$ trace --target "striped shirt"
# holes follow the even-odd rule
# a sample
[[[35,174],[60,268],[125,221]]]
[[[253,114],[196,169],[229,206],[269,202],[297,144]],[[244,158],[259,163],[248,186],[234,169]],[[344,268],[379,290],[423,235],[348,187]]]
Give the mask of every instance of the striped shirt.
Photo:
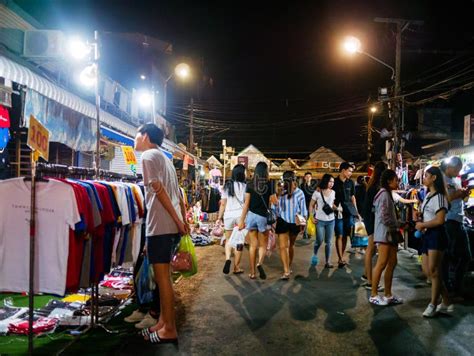
[[[300,214],[306,218],[308,215],[308,211],[306,206],[306,202],[304,192],[297,187],[290,198],[286,194],[280,197],[278,206],[277,211],[278,216],[288,223],[296,223],[296,214]]]

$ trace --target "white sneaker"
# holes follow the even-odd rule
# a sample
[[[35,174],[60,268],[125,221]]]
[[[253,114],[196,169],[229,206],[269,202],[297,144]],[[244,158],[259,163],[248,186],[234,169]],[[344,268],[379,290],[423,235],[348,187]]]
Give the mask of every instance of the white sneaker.
[[[369,302],[372,304],[380,306],[387,306],[388,304],[388,302],[385,297],[378,295],[377,296],[369,298]]]
[[[146,314],[141,312],[137,309],[138,310],[133,311],[133,313],[124,319],[125,322],[130,323],[136,323],[142,321],[145,317]]]
[[[403,304],[404,302],[405,301],[401,298],[393,295],[390,297],[385,297],[386,301],[387,299],[388,304],[396,305],[397,304]]]
[[[137,324],[135,324],[135,327],[138,329],[143,329],[151,327],[157,324],[158,322],[158,320],[153,318],[148,312],[143,319],[142,321]]]
[[[446,305],[443,303],[442,303],[437,306],[436,311],[438,313],[442,313],[447,314],[445,313],[450,313],[454,312],[454,304]]]
[[[437,313],[436,307],[432,304],[429,304],[423,313],[423,317],[431,318],[435,316]]]

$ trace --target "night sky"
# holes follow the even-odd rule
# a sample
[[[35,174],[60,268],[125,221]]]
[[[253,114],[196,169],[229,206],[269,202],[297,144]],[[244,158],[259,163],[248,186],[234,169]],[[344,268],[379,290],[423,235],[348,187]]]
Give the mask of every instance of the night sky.
[[[378,87],[391,85],[390,70],[362,55],[351,58],[343,55],[339,48],[341,39],[348,34],[359,36],[366,51],[394,66],[395,42],[393,27],[372,21],[376,17],[404,18],[425,21],[423,26],[412,25],[403,33],[402,86],[408,93],[427,86],[474,64],[474,31],[472,27],[473,1],[442,2],[439,6],[433,1],[292,1],[278,5],[274,2],[137,1],[108,0],[55,1],[16,0],[19,5],[47,27],[82,33],[91,36],[94,29],[112,31],[144,33],[172,43],[175,56],[191,57],[202,64],[203,74],[213,79],[213,85],[191,90],[175,84],[169,89],[169,120],[177,124],[180,139],[185,140],[188,130],[185,125],[186,107],[192,94],[196,102],[196,141],[202,145],[205,155],[220,149],[222,139],[239,150],[252,143],[270,157],[288,156],[302,158],[322,145],[333,149],[345,159],[363,160],[365,156],[367,124],[367,99],[376,97]],[[462,80],[472,80],[473,74],[469,71],[456,81],[447,83],[442,89],[454,87]],[[437,91],[429,90],[409,98],[416,99],[432,96]],[[446,51],[441,53],[414,53],[409,50]],[[445,66],[425,74],[428,69],[447,62]],[[380,129],[386,124],[382,117],[376,123]],[[119,48],[113,56],[127,56]],[[383,142],[376,133],[374,137],[379,147]],[[118,68],[107,68],[108,73],[117,73]]]

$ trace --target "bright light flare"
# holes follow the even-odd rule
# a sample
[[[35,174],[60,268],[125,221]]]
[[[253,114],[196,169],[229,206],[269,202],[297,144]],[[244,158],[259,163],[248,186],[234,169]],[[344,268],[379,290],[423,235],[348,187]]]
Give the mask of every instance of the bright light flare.
[[[69,52],[72,57],[77,60],[81,60],[83,59],[90,54],[91,50],[91,45],[90,45],[83,41],[79,38],[72,38],[69,42]]]
[[[80,73],[80,77],[79,77],[81,84],[87,87],[91,87],[95,85],[97,81],[97,70],[95,65],[89,65]]]
[[[370,106],[370,112],[372,113],[376,113],[378,110],[376,106],[372,106],[371,108]]]
[[[153,101],[153,97],[152,93],[146,90],[142,90],[138,92],[137,98],[138,102],[141,107],[149,107],[152,105]]]
[[[355,37],[351,36],[347,36],[349,37],[346,37],[342,45],[344,51],[350,54],[354,54],[361,51],[361,43],[359,39]]]
[[[179,77],[183,79],[185,79],[189,77],[190,75],[190,68],[188,64],[184,63],[181,63],[177,65],[175,69],[175,74]]]

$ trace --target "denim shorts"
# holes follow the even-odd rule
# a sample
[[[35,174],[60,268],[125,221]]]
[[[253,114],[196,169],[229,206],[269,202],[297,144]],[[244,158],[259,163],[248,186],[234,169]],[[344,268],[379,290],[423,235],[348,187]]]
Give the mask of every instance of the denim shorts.
[[[422,245],[421,252],[424,254],[428,254],[429,249],[430,250],[445,251],[448,246],[448,240],[446,232],[444,226],[428,229],[423,235],[422,238]]]
[[[260,232],[265,232],[270,229],[267,226],[267,218],[249,211],[246,218],[246,228],[249,230],[257,230]]]
[[[335,233],[337,239],[340,236],[351,236],[352,229],[354,226],[354,219],[351,215],[347,217],[343,217],[342,219],[335,219]]]

